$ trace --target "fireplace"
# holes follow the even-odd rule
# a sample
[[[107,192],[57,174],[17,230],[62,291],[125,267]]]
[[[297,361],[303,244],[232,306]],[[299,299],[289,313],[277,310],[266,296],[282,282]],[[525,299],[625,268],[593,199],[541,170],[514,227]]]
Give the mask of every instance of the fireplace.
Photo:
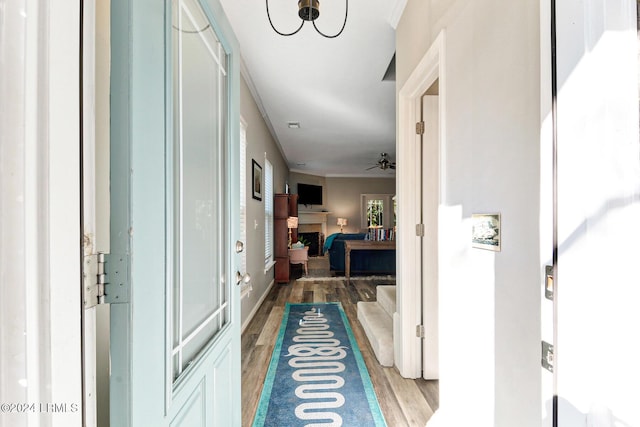
[[[316,256],[321,255],[322,247],[323,244],[322,233],[318,232],[298,232],[298,238],[304,238],[309,244],[308,256]]]
[[[305,237],[305,239],[311,243],[309,250],[309,255],[312,256],[322,255],[322,249],[324,242],[324,238],[327,231],[327,216],[331,213],[322,211],[298,211],[299,219],[298,235]]]

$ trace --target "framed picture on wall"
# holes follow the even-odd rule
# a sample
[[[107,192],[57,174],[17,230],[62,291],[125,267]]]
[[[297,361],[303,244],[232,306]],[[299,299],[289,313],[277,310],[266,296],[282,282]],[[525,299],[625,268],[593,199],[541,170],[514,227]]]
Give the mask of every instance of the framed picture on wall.
[[[493,214],[472,214],[472,247],[481,249],[485,249],[493,251],[501,251],[501,216],[498,212]]]
[[[256,161],[252,159],[253,168],[252,169],[252,198],[261,201],[262,199],[262,168]]]

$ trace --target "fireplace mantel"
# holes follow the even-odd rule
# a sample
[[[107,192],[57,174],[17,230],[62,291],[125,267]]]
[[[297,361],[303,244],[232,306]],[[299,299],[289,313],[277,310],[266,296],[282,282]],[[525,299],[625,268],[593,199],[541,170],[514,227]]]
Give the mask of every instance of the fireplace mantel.
[[[332,212],[316,211],[299,211],[298,214],[299,219],[299,223],[306,224],[326,223],[328,215]]]
[[[332,212],[318,211],[298,211],[299,224],[317,224],[321,226],[322,233],[326,236],[327,230],[327,218]]]

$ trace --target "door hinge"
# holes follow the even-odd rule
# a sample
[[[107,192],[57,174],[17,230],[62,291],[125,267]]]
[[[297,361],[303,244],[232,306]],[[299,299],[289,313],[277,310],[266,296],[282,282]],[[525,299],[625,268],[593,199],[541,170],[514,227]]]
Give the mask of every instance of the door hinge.
[[[98,253],[85,256],[83,262],[83,298],[84,308],[90,308],[100,304],[112,304],[129,302],[128,271],[128,257],[116,254]]]
[[[416,236],[420,237],[424,237],[425,233],[425,228],[424,224],[416,224]]]
[[[416,123],[416,134],[419,135],[423,135],[425,132],[425,123],[424,121],[420,121]]]
[[[548,371],[553,373],[554,363],[554,346],[542,340],[542,347],[541,364],[543,368],[548,370]]]
[[[416,325],[416,337],[421,338],[425,338],[425,330],[424,325]]]

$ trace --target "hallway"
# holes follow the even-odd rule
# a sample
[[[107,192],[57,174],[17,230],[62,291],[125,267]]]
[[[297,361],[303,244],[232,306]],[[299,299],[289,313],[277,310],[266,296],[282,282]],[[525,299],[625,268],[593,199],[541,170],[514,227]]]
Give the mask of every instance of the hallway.
[[[286,285],[274,285],[260,308],[242,335],[242,426],[250,426],[253,420],[263,383],[277,335],[286,302],[341,302],[350,323],[368,369],[384,416],[389,426],[423,426],[439,406],[438,391],[438,381],[412,380],[402,378],[395,368],[385,368],[379,365],[357,319],[356,305],[358,301],[371,301],[375,299],[375,285],[380,283],[368,280],[353,280],[348,287],[342,278],[298,281],[294,269],[294,278]],[[319,276],[326,270],[322,267],[323,257],[310,260],[310,275]]]

